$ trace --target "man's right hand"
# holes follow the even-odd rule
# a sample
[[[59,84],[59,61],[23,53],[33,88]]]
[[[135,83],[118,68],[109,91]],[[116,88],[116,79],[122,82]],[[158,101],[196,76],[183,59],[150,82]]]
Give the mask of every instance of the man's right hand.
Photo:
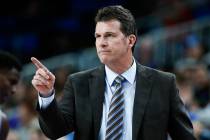
[[[33,63],[36,67],[37,69],[35,74],[32,80],[32,84],[37,91],[38,91],[40,95],[41,93],[41,96],[46,97],[50,96],[50,95],[52,92],[54,88],[55,78],[55,77],[41,62],[34,57],[31,57],[32,64]]]

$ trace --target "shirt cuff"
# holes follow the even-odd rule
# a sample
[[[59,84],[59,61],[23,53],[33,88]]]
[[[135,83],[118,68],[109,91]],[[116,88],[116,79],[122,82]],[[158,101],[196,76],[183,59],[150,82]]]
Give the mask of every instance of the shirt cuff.
[[[38,94],[38,98],[40,109],[46,109],[53,100],[55,97],[55,91],[53,90],[52,94],[50,96],[46,97],[42,97],[40,96],[42,95]]]

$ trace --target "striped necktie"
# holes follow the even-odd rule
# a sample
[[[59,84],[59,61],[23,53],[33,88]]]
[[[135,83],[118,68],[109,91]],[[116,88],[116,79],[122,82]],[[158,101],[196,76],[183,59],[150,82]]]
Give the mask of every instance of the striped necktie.
[[[109,107],[109,111],[106,128],[106,133],[105,140],[121,140],[122,138],[124,122],[123,120],[124,116],[124,95],[122,91],[122,84],[125,79],[120,75],[117,77],[116,77],[113,83],[116,89],[112,96],[111,102]]]

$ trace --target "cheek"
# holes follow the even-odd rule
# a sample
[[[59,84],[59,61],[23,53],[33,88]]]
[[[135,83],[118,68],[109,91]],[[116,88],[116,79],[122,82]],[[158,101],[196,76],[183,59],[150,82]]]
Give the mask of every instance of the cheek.
[[[99,47],[96,46],[96,52],[99,56]]]
[[[99,41],[95,41],[95,45],[97,50],[99,50],[100,46],[98,42]]]
[[[101,38],[96,38],[95,41],[95,45],[99,46],[101,42]]]

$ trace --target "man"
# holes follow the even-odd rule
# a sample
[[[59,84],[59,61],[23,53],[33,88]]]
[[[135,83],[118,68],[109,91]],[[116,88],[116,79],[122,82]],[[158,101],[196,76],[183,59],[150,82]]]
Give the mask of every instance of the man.
[[[0,51],[0,89],[0,104],[3,104],[9,96],[10,96],[14,93],[15,93],[17,83],[18,83],[20,75],[21,67],[21,65],[17,58],[11,54],[8,53],[3,51]],[[5,114],[0,110],[0,140],[5,140],[8,134],[9,128],[9,126],[7,118]]]
[[[97,52],[100,60],[104,65],[98,67],[93,69],[77,73],[69,76],[64,88],[64,96],[58,104],[54,97],[55,93],[54,89],[55,77],[44,65],[39,62],[36,58],[32,57],[32,61],[37,68],[36,73],[32,81],[33,85],[39,93],[39,102],[38,109],[40,116],[39,120],[41,128],[48,137],[52,139],[56,139],[69,133],[75,131],[75,140],[166,140],[168,132],[174,140],[194,140],[192,125],[182,102],[178,94],[178,91],[175,85],[175,79],[174,75],[148,68],[137,63],[133,57],[133,50],[136,42],[137,32],[135,21],[130,11],[120,6],[108,6],[99,10],[95,19],[96,23],[95,34]]]

